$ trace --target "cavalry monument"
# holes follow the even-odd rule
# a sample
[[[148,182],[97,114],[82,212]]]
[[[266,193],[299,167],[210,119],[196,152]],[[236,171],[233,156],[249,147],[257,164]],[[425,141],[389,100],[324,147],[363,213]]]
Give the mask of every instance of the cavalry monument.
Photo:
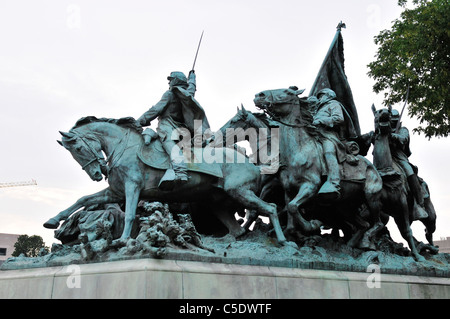
[[[156,104],[136,117],[114,119],[89,116],[79,119],[69,131],[61,133],[59,144],[67,150],[94,182],[107,179],[109,187],[95,194],[86,196],[44,223],[44,227],[55,230],[55,236],[62,244],[54,244],[50,253],[35,258],[17,257],[4,262],[3,270],[43,267],[51,267],[147,259],[188,261],[234,265],[367,273],[368,267],[376,266],[383,274],[425,276],[443,278],[450,277],[449,254],[441,254],[433,242],[436,216],[427,184],[418,174],[418,168],[410,162],[409,130],[401,125],[400,112],[392,107],[377,109],[373,106],[374,126],[371,132],[361,133],[357,109],[344,69],[343,45],[341,23],[308,97],[296,86],[255,92],[254,104],[261,112],[249,112],[242,106],[238,108],[236,115],[215,132],[211,130],[207,117],[207,112],[195,98],[196,86],[195,63],[188,75],[177,71],[168,75],[169,87]],[[386,225],[391,216],[409,247],[404,247],[392,239]],[[420,221],[426,228],[427,243],[418,242],[414,237],[410,225]],[[236,142],[249,141],[251,155]],[[372,147],[373,163],[365,157]],[[450,294],[448,281],[443,287],[444,294]],[[148,126],[156,122],[156,131]],[[264,223],[260,216],[269,218]]]

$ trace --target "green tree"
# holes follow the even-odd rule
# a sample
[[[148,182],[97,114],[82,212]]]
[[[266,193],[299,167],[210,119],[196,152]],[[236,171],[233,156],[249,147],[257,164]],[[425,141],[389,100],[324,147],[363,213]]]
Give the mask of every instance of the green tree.
[[[43,247],[48,253],[49,249],[45,244],[41,236],[35,235],[31,236],[25,235],[20,235],[17,240],[14,246],[15,248],[14,253],[13,251],[12,256],[16,257],[22,254],[26,257],[34,257],[38,256],[39,252]]]
[[[374,61],[368,65],[370,70],[368,75],[376,81],[373,87],[374,92],[379,93],[384,91],[384,104],[387,105],[401,102],[405,97],[408,85],[410,89],[408,104],[408,115],[419,119],[420,125],[412,131],[423,134],[427,137],[447,137],[450,132],[450,107],[449,103],[450,71],[450,0],[412,0],[413,8],[407,8],[407,0],[399,0],[397,4],[405,8],[398,19],[394,20],[392,29],[382,31],[373,40],[379,46]]]

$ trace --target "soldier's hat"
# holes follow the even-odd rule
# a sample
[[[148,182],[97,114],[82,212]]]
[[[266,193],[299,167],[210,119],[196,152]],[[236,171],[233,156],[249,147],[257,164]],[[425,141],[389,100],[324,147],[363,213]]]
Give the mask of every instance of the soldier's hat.
[[[170,74],[167,78],[168,80],[177,79],[178,79],[184,82],[187,82],[187,78],[183,72],[178,71],[174,71],[170,73]]]
[[[319,96],[324,94],[328,96],[330,99],[334,99],[336,98],[336,94],[332,89],[328,88],[325,88],[321,90],[317,93],[317,95],[315,96],[319,97]]]

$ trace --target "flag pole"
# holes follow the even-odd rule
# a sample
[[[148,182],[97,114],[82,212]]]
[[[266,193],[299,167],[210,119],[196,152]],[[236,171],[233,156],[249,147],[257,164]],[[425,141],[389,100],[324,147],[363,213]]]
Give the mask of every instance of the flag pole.
[[[335,44],[339,37],[342,28],[346,28],[346,24],[341,21],[337,26],[336,29],[336,33],[332,41],[328,51],[324,59],[314,82],[311,88],[315,88],[320,76],[320,69],[321,71],[327,61],[333,49]],[[310,92],[310,97],[312,94],[312,92]]]

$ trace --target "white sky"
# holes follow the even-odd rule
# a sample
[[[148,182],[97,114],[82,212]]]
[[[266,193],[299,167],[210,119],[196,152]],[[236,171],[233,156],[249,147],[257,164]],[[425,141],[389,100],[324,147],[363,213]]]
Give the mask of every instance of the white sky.
[[[196,98],[204,108],[213,130],[217,129],[233,116],[241,102],[248,109],[254,111],[253,99],[256,92],[296,85],[309,91],[335,33],[335,26],[342,20],[348,26],[343,31],[346,72],[358,110],[362,132],[373,130],[372,102],[380,108],[382,97],[372,93],[372,81],[367,75],[367,64],[373,61],[376,49],[372,38],[382,30],[388,28],[401,11],[394,0],[369,1],[359,0],[324,1],[280,0],[237,0],[105,1],[26,0],[0,2],[0,139],[1,143],[0,182],[15,182],[36,179],[39,186],[0,188],[0,232],[43,236],[47,246],[54,242],[53,231],[41,227],[45,221],[70,205],[80,197],[107,187],[107,182],[93,183],[67,151],[55,142],[60,138],[58,131],[68,131],[79,118],[90,115],[115,118],[130,116],[137,118],[157,101],[168,87],[166,77],[172,71],[190,72],[201,31],[205,31],[196,66],[197,88]],[[450,236],[450,212],[447,182],[450,178],[446,165],[450,159],[448,139],[433,139],[429,141],[422,136],[412,135],[410,160],[419,167],[419,175],[428,182],[438,217],[438,223],[435,238]],[[413,224],[414,236],[423,240],[423,225],[417,222]],[[405,117],[403,122],[411,130],[418,122]],[[396,226],[389,222],[390,230],[396,233]]]

